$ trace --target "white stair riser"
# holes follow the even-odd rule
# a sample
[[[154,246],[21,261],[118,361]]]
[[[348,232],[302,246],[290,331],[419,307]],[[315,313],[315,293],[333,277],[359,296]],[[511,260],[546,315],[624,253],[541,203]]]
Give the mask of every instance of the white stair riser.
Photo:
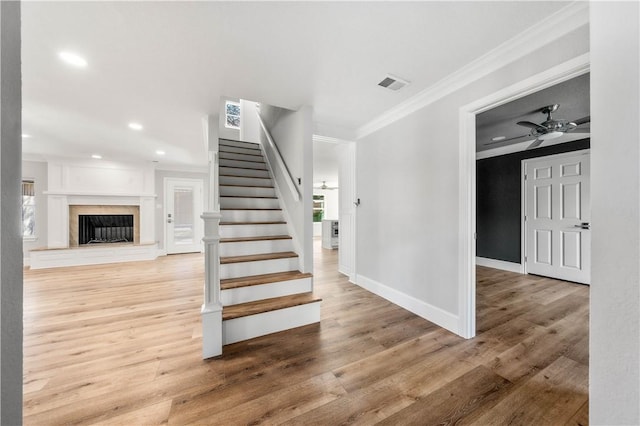
[[[260,149],[246,148],[243,147],[231,146],[227,144],[223,144],[221,143],[219,147],[219,151],[220,153],[225,152],[229,152],[249,154],[256,155],[262,155],[262,151]]]
[[[243,209],[247,208],[252,209],[259,209],[280,208],[278,199],[274,198],[244,198],[228,197],[220,196],[220,207],[223,209]]]
[[[219,159],[219,167],[236,167],[248,169],[267,170],[267,167],[265,163],[235,160],[223,159]]]
[[[229,167],[220,166],[219,171],[219,175],[227,175],[249,177],[259,177],[270,178],[268,170],[248,169]]]
[[[250,339],[256,337],[319,322],[320,320],[320,302],[306,304],[279,310],[262,313],[260,314],[223,321],[223,344],[228,344]]]
[[[221,210],[222,216],[221,222],[263,222],[284,221],[284,217],[281,210]]]
[[[232,186],[228,186],[220,185],[220,195],[242,196],[251,197],[275,197],[275,192],[274,188],[252,187]]]
[[[220,152],[219,157],[221,159],[241,160],[248,161],[255,161],[253,162],[259,161],[264,162],[263,156],[258,151],[257,155],[248,154],[240,153],[224,152]]]
[[[264,236],[287,235],[287,224],[257,224],[255,225],[220,225],[220,234],[221,238],[250,237]]]
[[[239,242],[220,242],[220,256],[224,257],[231,256],[239,256],[281,252],[289,251],[293,251],[293,244],[291,239],[280,239],[276,240],[245,241]]]
[[[220,279],[236,278],[241,277],[274,273],[286,272],[299,269],[299,262],[297,257],[291,258],[275,259],[247,262],[243,262],[223,264],[220,265]]]
[[[264,299],[284,296],[308,292],[312,291],[312,287],[311,278],[303,278],[301,279],[291,280],[237,288],[224,290],[221,291],[221,302],[223,306],[227,306],[237,304],[250,302]]]
[[[273,187],[273,182],[269,177],[268,179],[262,178],[243,177],[229,176],[219,176],[219,181],[220,185],[239,185],[259,187]]]
[[[236,140],[220,139],[219,143],[224,145],[236,147],[253,148],[258,148],[261,146],[260,145],[256,143],[237,141]]]

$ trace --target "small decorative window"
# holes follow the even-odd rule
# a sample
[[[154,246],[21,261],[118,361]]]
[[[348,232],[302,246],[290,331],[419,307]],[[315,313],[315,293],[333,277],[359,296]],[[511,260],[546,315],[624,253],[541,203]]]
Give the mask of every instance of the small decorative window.
[[[229,128],[238,129],[240,128],[240,104],[235,102],[227,101],[225,104],[225,114],[226,116],[225,127]]]
[[[35,238],[35,186],[33,180],[22,180],[22,230],[24,238]]]

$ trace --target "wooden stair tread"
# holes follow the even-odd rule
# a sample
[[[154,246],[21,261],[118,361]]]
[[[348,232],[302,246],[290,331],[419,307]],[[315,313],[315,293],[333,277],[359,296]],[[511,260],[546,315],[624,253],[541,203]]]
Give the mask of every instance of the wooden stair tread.
[[[224,306],[222,316],[224,321],[258,314],[273,311],[302,305],[321,301],[322,299],[316,296],[312,292],[303,293],[251,302],[228,306]]]
[[[229,168],[245,170],[249,170],[260,171],[264,172],[269,171],[266,169],[258,169],[254,168],[237,166],[233,165],[227,165],[219,164],[219,168]],[[253,176],[239,176],[242,177],[247,177],[254,178]]]
[[[282,272],[243,277],[224,279],[220,280],[221,290],[238,288],[271,283],[298,279],[309,278],[313,276],[311,273],[303,273],[299,271],[289,271],[285,272]]]
[[[221,198],[225,197],[230,198],[251,198],[270,199],[277,199],[277,197],[258,196],[240,195],[222,195],[218,196]]]
[[[286,222],[284,221],[264,221],[260,222],[221,222],[218,224],[223,225],[273,225],[286,224]]]
[[[290,251],[285,252],[267,253],[262,254],[252,255],[234,256],[220,257],[220,264],[241,263],[246,262],[259,261],[281,259],[291,258],[298,257],[297,253]]]
[[[236,175],[230,174],[219,174],[219,177],[233,177],[238,178],[257,179],[271,179],[271,177],[253,176]]]
[[[220,140],[219,138],[219,145],[222,145],[236,147],[242,147],[237,145],[231,144],[225,144],[224,141],[241,143],[242,144],[253,145],[249,147],[246,148],[249,149],[260,149],[259,144],[254,142],[248,142],[231,139],[225,139],[221,138]]]
[[[264,158],[264,157],[261,152],[260,154],[238,152],[219,149],[219,153],[231,154],[235,154],[251,156],[259,157]],[[230,148],[236,148],[241,149],[254,150],[254,148],[248,147],[244,147],[225,145],[220,145],[221,147]]]
[[[243,242],[261,241],[272,240],[292,239],[292,237],[288,235],[277,235],[273,236],[268,236],[246,237],[241,237],[221,238],[220,243]]]
[[[271,186],[259,186],[251,185],[231,184],[221,184],[218,186],[223,187],[235,187],[254,188],[268,189],[272,189],[275,187]]]
[[[221,157],[218,159],[223,160],[235,161],[251,163],[265,164],[267,164],[263,161],[243,160],[241,159],[225,158]],[[223,165],[219,165],[222,167],[223,167]]]
[[[280,211],[283,209],[279,208],[222,208],[219,210],[224,211],[231,211],[235,210],[250,211],[254,210],[257,211]]]

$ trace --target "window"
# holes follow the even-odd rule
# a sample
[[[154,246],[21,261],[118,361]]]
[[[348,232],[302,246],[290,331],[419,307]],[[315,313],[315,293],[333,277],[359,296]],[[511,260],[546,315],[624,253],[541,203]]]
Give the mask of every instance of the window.
[[[238,129],[240,128],[240,104],[235,102],[227,101],[225,104],[225,114],[226,116],[225,127],[229,128]]]
[[[35,186],[33,180],[22,180],[22,228],[24,238],[35,238]]]
[[[313,195],[313,222],[322,222],[324,213],[324,195]]]

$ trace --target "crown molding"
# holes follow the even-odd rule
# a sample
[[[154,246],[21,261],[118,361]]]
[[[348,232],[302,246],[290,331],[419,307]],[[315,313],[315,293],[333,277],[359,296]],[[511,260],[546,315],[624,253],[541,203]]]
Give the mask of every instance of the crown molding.
[[[507,65],[556,40],[561,37],[589,23],[589,2],[575,1],[510,39],[448,76],[370,121],[357,129],[356,136],[358,140],[399,120],[416,111]]]
[[[352,142],[347,140],[332,137],[313,134],[312,138],[313,142],[318,142],[329,143],[338,144]]]

